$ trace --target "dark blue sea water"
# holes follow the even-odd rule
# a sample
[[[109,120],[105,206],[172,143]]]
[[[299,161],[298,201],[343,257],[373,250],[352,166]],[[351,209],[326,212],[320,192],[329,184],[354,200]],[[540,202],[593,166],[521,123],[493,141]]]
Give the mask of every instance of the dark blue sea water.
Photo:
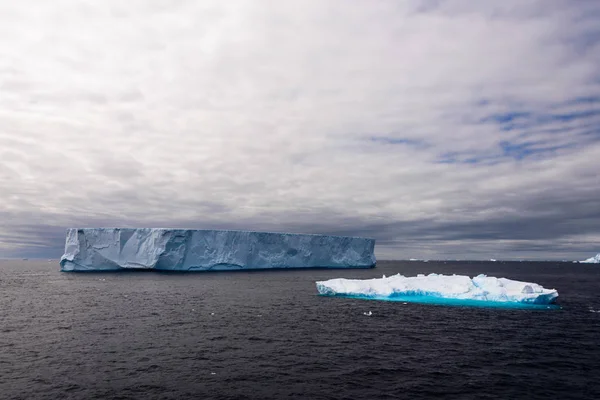
[[[374,270],[304,270],[183,274],[145,273],[61,274],[57,261],[0,261],[0,399],[288,399],[426,399],[435,397],[457,399],[600,399],[600,266],[559,263],[447,262],[380,262]],[[559,310],[530,310],[424,305],[317,296],[314,281],[338,277],[363,278],[395,274],[437,273],[482,274],[536,282],[559,291]]]

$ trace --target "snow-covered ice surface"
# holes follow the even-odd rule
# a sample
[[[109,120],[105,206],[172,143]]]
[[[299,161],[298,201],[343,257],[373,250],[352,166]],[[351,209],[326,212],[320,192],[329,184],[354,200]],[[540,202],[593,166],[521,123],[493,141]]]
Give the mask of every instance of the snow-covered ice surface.
[[[473,278],[467,276],[457,275],[420,274],[414,277],[407,277],[399,274],[394,276],[362,280],[341,278],[315,282],[320,295],[352,297],[379,300],[456,305],[484,306],[517,308],[526,307],[540,307],[547,308],[554,303],[559,293],[554,289],[546,289],[535,283],[517,281],[504,278],[489,277],[485,275],[479,275]]]
[[[590,258],[583,261],[578,261],[581,263],[600,263],[600,253],[595,256]]]
[[[316,267],[335,268],[367,268],[375,266],[376,261],[374,251],[375,240],[366,238],[318,235],[236,231],[208,230],[188,230],[145,228],[88,228],[67,230],[65,252],[60,261],[61,271],[100,271],[146,269],[181,271],[232,270],[241,269],[304,268]]]

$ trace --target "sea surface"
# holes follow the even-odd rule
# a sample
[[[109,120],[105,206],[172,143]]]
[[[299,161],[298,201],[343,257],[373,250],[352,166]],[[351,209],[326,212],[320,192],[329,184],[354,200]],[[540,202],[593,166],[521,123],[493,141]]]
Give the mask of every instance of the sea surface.
[[[568,263],[529,262],[379,262],[374,270],[288,270],[245,272],[191,273],[61,273],[56,260],[1,260],[0,265],[0,399],[430,399],[600,399],[600,266]],[[458,307],[412,304],[318,296],[314,281],[339,277],[370,278],[399,273],[410,275],[429,272],[474,275],[481,274],[535,282],[558,290],[560,310],[532,310]]]

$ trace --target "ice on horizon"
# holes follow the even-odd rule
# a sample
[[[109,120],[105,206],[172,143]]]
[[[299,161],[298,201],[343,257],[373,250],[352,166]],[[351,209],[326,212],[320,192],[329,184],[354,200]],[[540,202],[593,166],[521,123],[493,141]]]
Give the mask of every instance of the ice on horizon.
[[[504,278],[489,277],[482,274],[472,278],[460,275],[441,275],[433,273],[428,275],[421,274],[411,277],[407,277],[400,274],[388,277],[361,280],[340,278],[316,282],[317,289],[320,295],[354,297],[379,300],[393,300],[423,302],[443,302],[443,300],[472,301],[491,303],[546,305],[554,303],[559,293],[554,289],[546,289],[536,283],[517,281]]]
[[[579,261],[579,263],[600,263],[600,253],[599,253],[595,256],[582,261]]]
[[[376,261],[374,251],[375,240],[366,238],[303,234],[238,231],[165,229],[155,228],[87,228],[85,229],[68,229],[67,234],[65,252],[60,261],[61,271],[105,271],[149,269],[179,271],[192,271],[287,268],[369,268],[375,266]]]

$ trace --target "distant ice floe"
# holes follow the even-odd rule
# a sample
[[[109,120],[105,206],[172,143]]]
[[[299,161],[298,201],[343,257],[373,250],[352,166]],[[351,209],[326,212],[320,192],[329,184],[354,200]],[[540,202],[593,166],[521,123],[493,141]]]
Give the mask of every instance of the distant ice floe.
[[[365,280],[341,278],[315,282],[320,295],[364,298],[368,299],[452,304],[493,303],[534,305],[548,305],[554,303],[558,295],[558,290],[545,288],[536,283],[517,281],[504,278],[489,277],[482,274],[473,278],[459,275],[441,275],[432,273],[428,275],[419,274],[413,277],[407,277],[399,274],[394,276]]]
[[[600,263],[600,253],[595,256],[582,261],[579,261],[579,263]]]

